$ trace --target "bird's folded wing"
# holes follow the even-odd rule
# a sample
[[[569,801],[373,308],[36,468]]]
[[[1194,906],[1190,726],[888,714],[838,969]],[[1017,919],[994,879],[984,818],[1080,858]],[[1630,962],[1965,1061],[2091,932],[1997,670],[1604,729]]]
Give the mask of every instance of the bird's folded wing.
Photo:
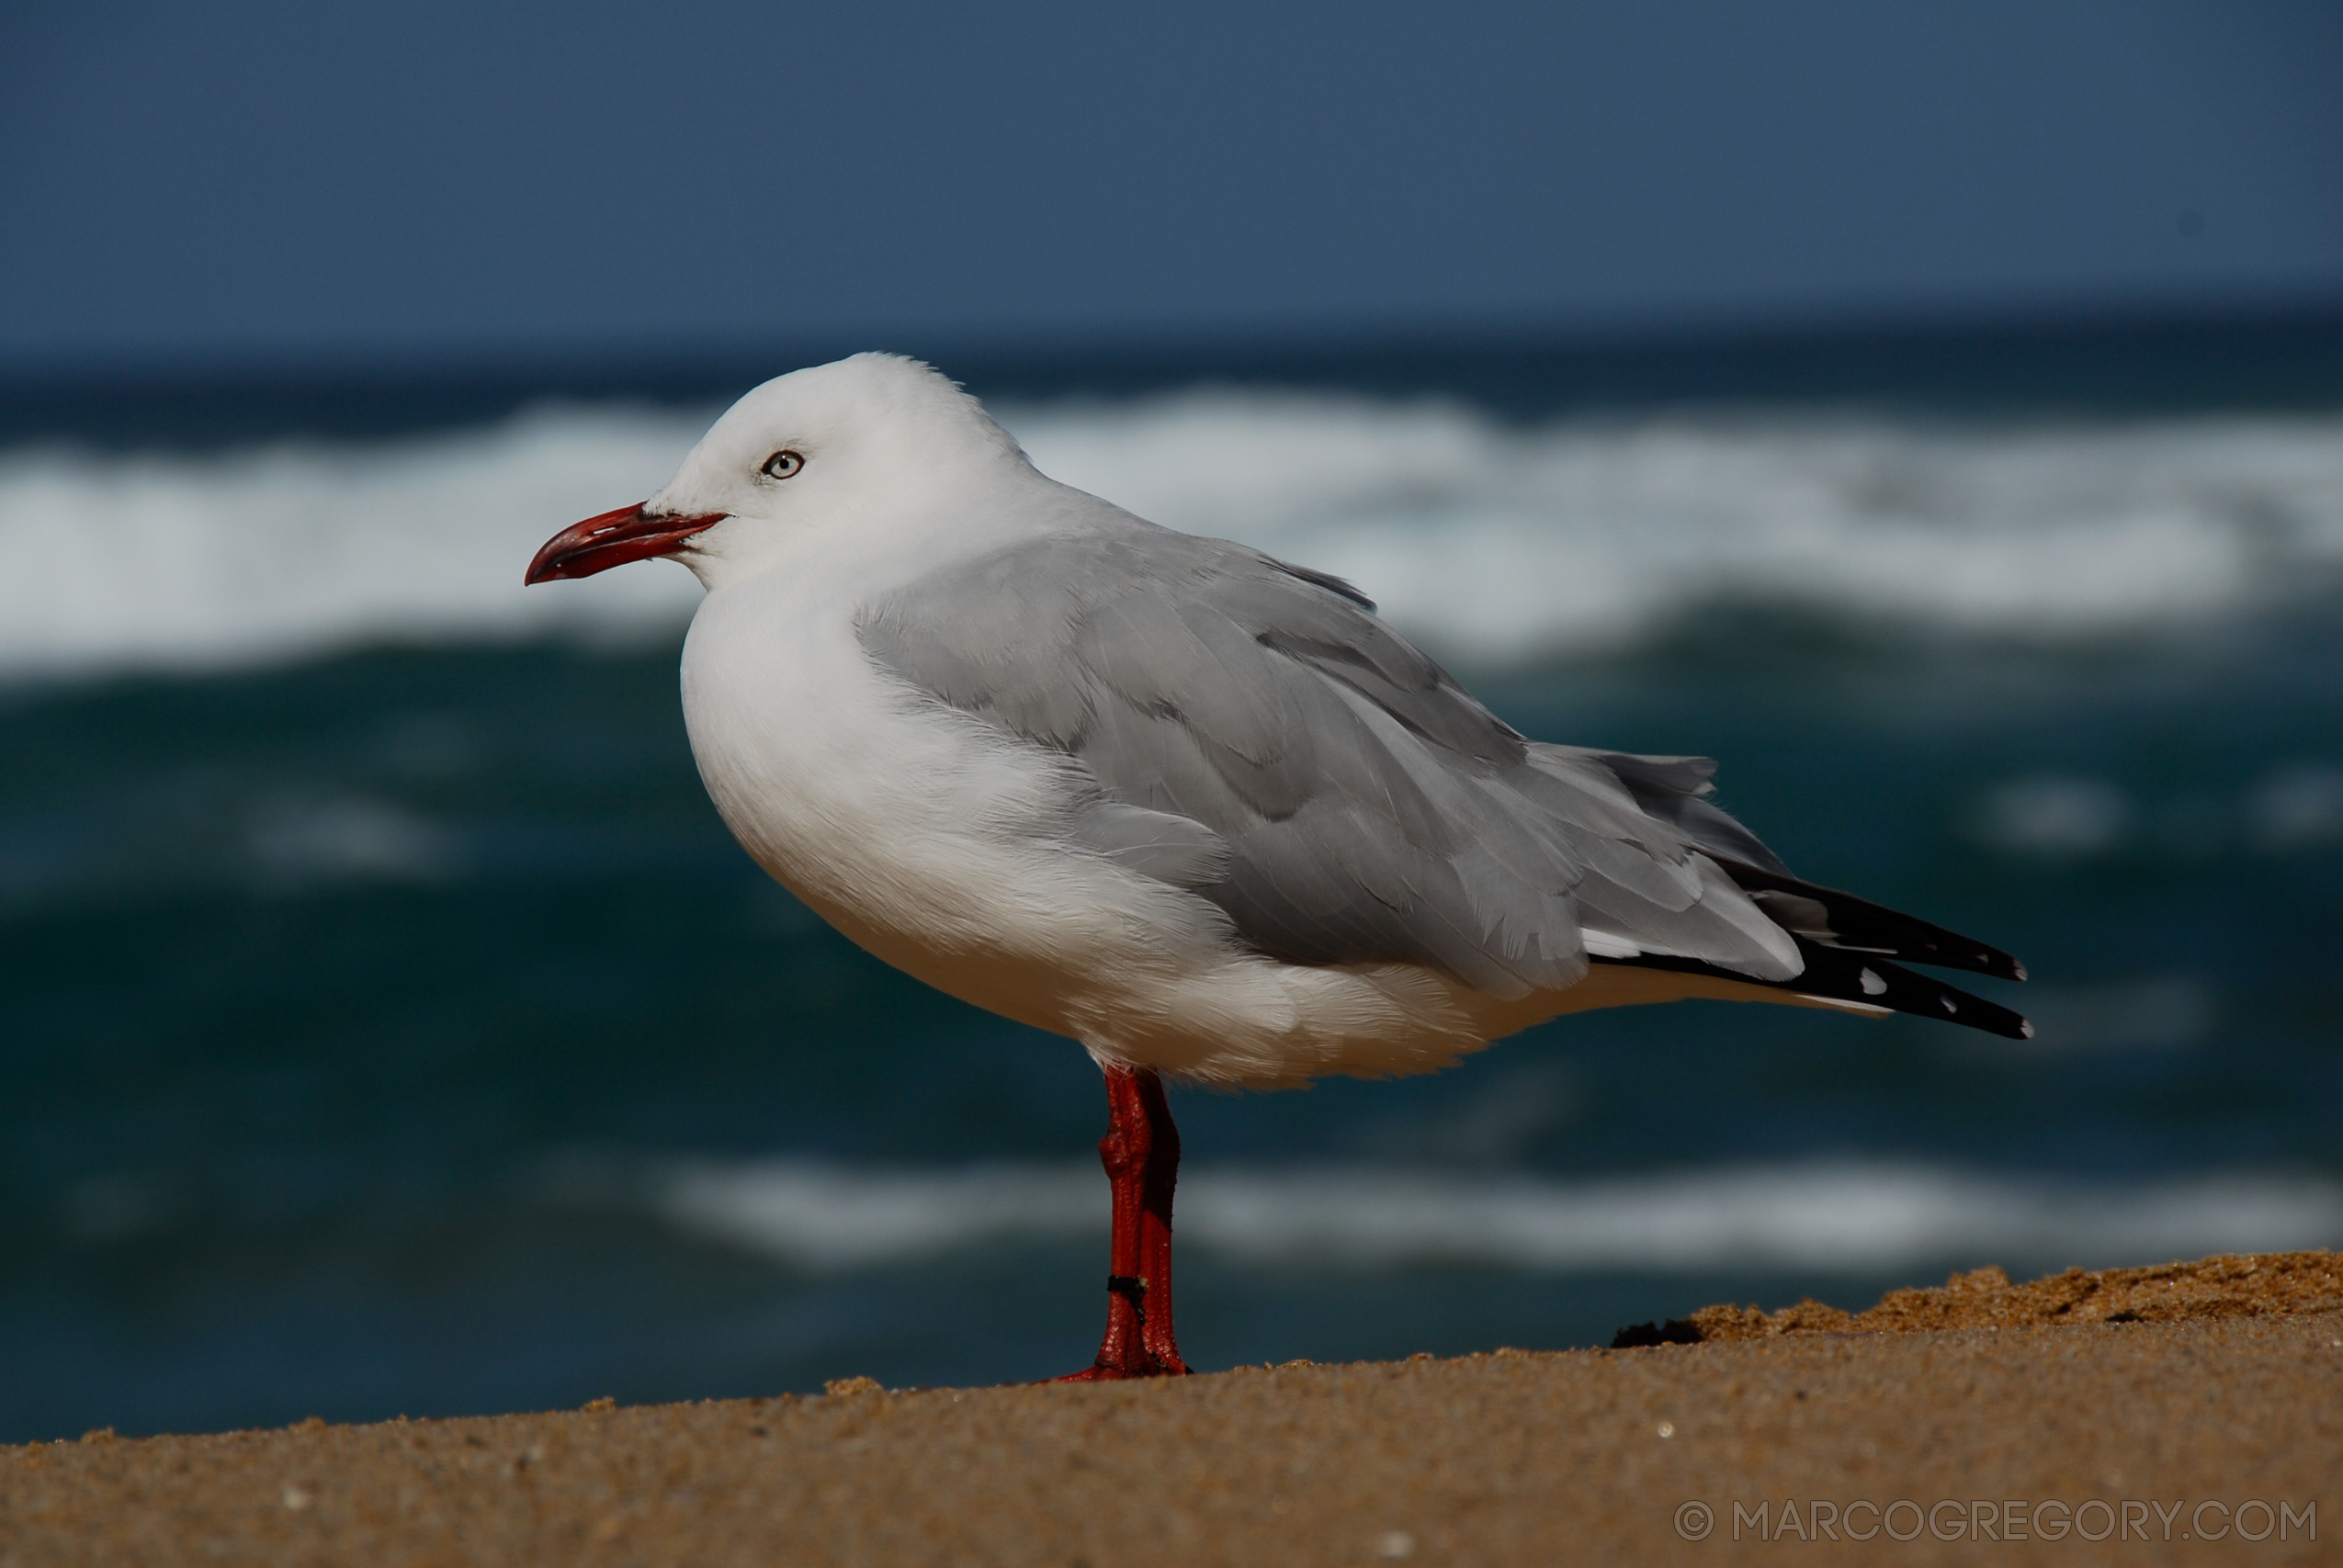
[[[1096,793],[1069,803],[1069,836],[1096,852],[1211,900],[1253,949],[1302,964],[1417,963],[1500,997],[1560,987],[1584,976],[1590,942],[1603,954],[1672,953],[1769,980],[1798,973],[1797,948],[1702,850],[1713,844],[1779,864],[1721,811],[1647,810],[1641,795],[1671,800],[1700,792],[1648,785],[1604,754],[1533,744],[1494,717],[1432,660],[1390,630],[1349,586],[1236,545],[1163,530],[1101,505],[1099,521],[939,570],[864,610],[858,629],[873,658],[932,697],[1080,761]],[[1696,761],[1637,759],[1654,769]]]

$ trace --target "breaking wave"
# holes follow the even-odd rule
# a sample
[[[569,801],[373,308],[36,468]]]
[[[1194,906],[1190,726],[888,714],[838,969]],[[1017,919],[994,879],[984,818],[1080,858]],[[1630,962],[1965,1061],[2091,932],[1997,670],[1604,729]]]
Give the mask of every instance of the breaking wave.
[[[1926,1166],[1846,1164],[1737,1168],[1567,1181],[1387,1170],[1202,1168],[1183,1176],[1176,1211],[1182,1246],[1247,1268],[1334,1267],[1365,1271],[1460,1265],[1556,1273],[1788,1269],[1858,1272],[1988,1263],[2041,1270],[2343,1244],[2343,1184],[2322,1179],[2236,1174],[2101,1185],[1973,1174]],[[781,1162],[682,1167],[655,1184],[655,1210],[683,1231],[819,1271],[887,1266],[994,1244],[1103,1236],[1107,1197],[1095,1166],[1002,1166],[951,1171],[889,1170]]]
[[[1353,580],[1409,631],[1453,655],[1490,662],[1619,647],[1703,607],[1758,603],[1991,637],[2082,640],[2222,617],[2334,589],[2343,567],[2343,418],[2332,414],[1973,427],[1853,414],[1686,414],[1517,427],[1453,404],[1203,389],[1157,400],[1002,410],[1043,469],[1173,527],[1234,537]],[[212,668],[308,657],[370,642],[663,634],[685,619],[699,591],[684,571],[662,565],[524,592],[521,568],[556,527],[655,490],[706,423],[706,413],[547,409],[492,429],[368,445],[291,444],[215,455],[112,455],[24,446],[0,456],[0,676],[66,675],[136,668]]]

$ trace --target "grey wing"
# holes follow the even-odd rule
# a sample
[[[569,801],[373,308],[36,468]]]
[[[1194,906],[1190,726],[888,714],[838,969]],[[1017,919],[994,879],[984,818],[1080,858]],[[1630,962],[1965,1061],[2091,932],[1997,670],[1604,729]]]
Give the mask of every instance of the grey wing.
[[[936,698],[1080,761],[1097,792],[1075,809],[1070,831],[1091,850],[1211,900],[1253,949],[1298,964],[1417,963],[1497,997],[1566,987],[1584,976],[1590,941],[1602,956],[1666,953],[1775,981],[1799,973],[1797,948],[1703,851],[1711,840],[1757,842],[1721,813],[1651,812],[1609,755],[1534,744],[1494,717],[1432,660],[1392,632],[1348,586],[1227,542],[1192,537],[1120,516],[935,572],[864,613],[860,634],[873,656]]]

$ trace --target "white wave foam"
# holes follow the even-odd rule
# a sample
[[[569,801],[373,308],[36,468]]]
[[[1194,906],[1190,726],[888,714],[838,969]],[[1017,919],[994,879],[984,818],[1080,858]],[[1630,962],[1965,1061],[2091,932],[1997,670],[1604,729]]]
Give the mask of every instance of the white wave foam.
[[[2343,422],[2330,417],[1974,430],[1862,417],[1690,418],[1513,431],[1460,409],[1217,393],[1018,426],[1044,469],[1176,528],[1229,535],[1353,579],[1396,620],[1450,648],[1490,659],[1613,643],[1703,604],[1776,602],[2018,637],[2094,637],[2249,607],[2314,573],[2325,583],[2343,563]]]
[[[1993,636],[2089,637],[2250,610],[2277,597],[2331,589],[2343,564],[2343,418],[2328,415],[1973,430],[1846,415],[1659,418],[1519,430],[1453,404],[1367,401],[1317,395],[1200,391],[1146,401],[1002,411],[1044,470],[1174,527],[1241,539],[1356,581],[1401,625],[1450,652],[1488,660],[1613,645],[1706,604],[1777,602]],[[705,421],[673,414],[546,411],[489,431],[364,446],[296,445],[215,457],[106,457],[19,448],[0,459],[0,674],[229,664],[311,654],[378,639],[507,637],[557,629],[623,633],[679,623],[697,592],[684,572],[662,566],[524,592],[518,574],[538,543],[563,524],[647,493],[663,480]]]
[[[2235,1174],[2116,1186],[1986,1176],[1923,1167],[1854,1164],[1724,1169],[1571,1182],[1496,1179],[1380,1169],[1199,1169],[1183,1176],[1176,1207],[1182,1245],[1247,1267],[1330,1266],[1367,1271],[1426,1266],[1476,1266],[1552,1272],[1789,1269],[1864,1272],[1998,1262],[2016,1269],[2138,1264],[2216,1253],[2290,1250],[2343,1244],[2343,1184],[2319,1179]],[[946,1172],[863,1169],[776,1162],[684,1168],[659,1184],[655,1207],[681,1229],[817,1270],[850,1269],[903,1262],[1009,1241],[1096,1237],[1105,1229],[1104,1181],[1093,1167],[993,1167]]]
[[[0,674],[66,675],[128,668],[215,668],[319,654],[374,641],[499,638],[556,631],[624,635],[679,624],[700,592],[686,572],[669,565],[596,577],[572,592],[524,592],[520,575],[538,545],[565,524],[656,490],[704,422],[639,414],[547,412],[485,432],[371,446],[288,446],[216,457],[104,456],[18,450],[0,458]]]

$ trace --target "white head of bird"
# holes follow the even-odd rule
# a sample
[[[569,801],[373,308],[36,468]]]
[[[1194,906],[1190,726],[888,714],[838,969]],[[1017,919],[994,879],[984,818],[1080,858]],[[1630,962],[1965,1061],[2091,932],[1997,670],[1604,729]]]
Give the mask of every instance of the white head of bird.
[[[549,543],[530,568],[529,581],[583,576],[632,560],[665,555],[690,568],[712,590],[814,557],[831,565],[868,551],[900,558],[918,552],[934,533],[982,522],[964,515],[967,497],[998,492],[1004,471],[1039,479],[1013,438],[951,381],[922,363],[891,355],[866,354],[774,378],[739,399],[685,457],[672,480],[640,505],[587,520]]]

